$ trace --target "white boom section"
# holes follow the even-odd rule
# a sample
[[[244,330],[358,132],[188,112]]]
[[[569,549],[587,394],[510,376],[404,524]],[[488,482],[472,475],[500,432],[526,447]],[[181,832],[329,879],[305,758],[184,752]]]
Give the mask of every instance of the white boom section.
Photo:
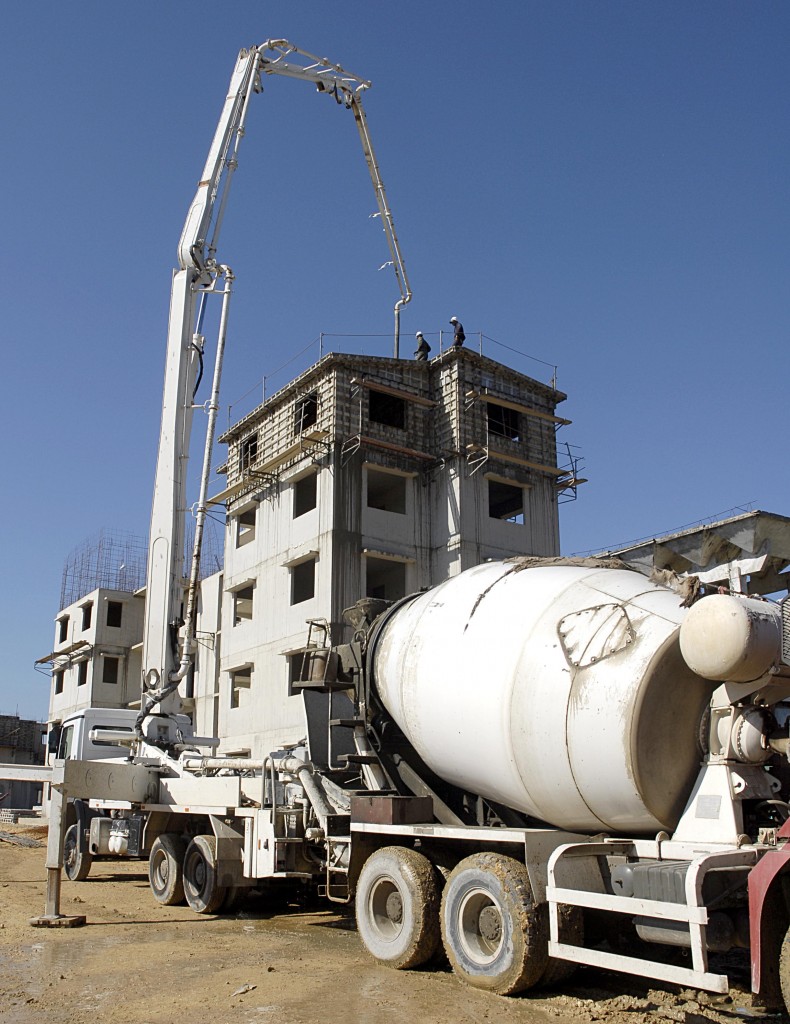
[[[252,92],[261,92],[261,72],[306,80],[353,111],[374,189],[400,292],[395,308],[395,354],[397,358],[400,309],[411,299],[410,287],[359,95],[372,84],[283,40],[269,40],[260,46],[240,51],[231,79],[228,92],[197,190],[189,209],[178,247],[178,269],[173,273],[160,433],[150,529],[143,649],[143,699],[137,727],[152,708],[174,692],[189,670],[194,649],[196,602],[202,532],[206,511],[205,496],[216,416],[232,271],[216,262],[218,238]],[[201,333],[204,305],[211,293],[224,296],[207,431],[200,498],[197,505],[195,539],[189,582],[183,576],[187,473],[196,382],[205,344]],[[289,54],[299,54],[309,62],[304,66],[283,60]],[[178,700],[174,698],[167,710],[177,710]]]

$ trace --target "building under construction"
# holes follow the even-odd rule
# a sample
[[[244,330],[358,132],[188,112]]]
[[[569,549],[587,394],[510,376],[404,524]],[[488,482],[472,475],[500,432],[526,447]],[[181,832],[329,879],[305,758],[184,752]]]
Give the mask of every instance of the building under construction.
[[[224,752],[257,752],[300,737],[303,727],[300,700],[286,699],[304,644],[342,636],[342,611],[363,595],[394,600],[484,561],[519,554],[559,554],[558,502],[575,494],[578,478],[570,459],[558,458],[557,431],[570,422],[555,413],[566,396],[555,388],[463,347],[447,350],[429,362],[329,353],[226,431],[227,458],[219,470],[226,483],[212,498],[212,508],[225,514],[224,569],[202,579],[195,669],[187,683],[187,704],[199,733],[220,736]],[[67,563],[53,649],[44,659],[54,668],[50,720],[84,706],[132,706],[139,701],[145,544],[105,532],[97,543],[77,549]],[[221,559],[210,543],[202,556],[205,568],[218,566]]]

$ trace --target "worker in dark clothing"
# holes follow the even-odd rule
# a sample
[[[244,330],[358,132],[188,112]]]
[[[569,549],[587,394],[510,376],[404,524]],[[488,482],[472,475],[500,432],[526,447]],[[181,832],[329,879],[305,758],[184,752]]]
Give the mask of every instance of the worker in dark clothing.
[[[422,333],[418,331],[416,334],[417,347],[414,353],[415,359],[418,361],[427,361],[429,352],[431,351],[431,347],[427,342]]]
[[[465,340],[465,333],[462,325],[455,316],[451,317],[449,322],[454,326],[454,334],[453,347],[458,348],[462,347]]]

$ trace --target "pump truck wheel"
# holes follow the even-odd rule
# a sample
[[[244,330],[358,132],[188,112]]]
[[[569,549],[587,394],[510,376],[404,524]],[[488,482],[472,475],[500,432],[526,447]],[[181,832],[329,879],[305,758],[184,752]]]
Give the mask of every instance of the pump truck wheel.
[[[358,931],[368,952],[379,961],[396,969],[413,968],[426,963],[437,950],[440,939],[439,916],[439,888],[435,869],[425,856],[411,849],[398,847],[385,847],[373,853],[363,866],[356,888],[356,918]]]
[[[494,853],[479,853],[462,860],[449,876],[442,898],[441,923],[444,946],[454,972],[471,986],[503,995],[510,995],[531,987],[540,981],[548,965],[548,934],[545,915],[540,913],[534,902],[526,867],[514,859]]]
[[[786,1011],[790,1014],[790,930],[789,928],[782,942],[779,955],[779,983],[782,997]]]
[[[187,902],[193,911],[202,914],[212,914],[219,911],[226,896],[226,887],[220,885],[217,880],[216,861],[216,840],[215,836],[201,835],[193,838],[187,847],[183,863],[183,887]]]
[[[63,855],[63,867],[67,878],[71,881],[82,881],[87,878],[91,868],[93,858],[87,850],[80,852],[79,845],[80,836],[79,834],[80,824],[74,823],[67,829],[64,840]]]
[[[183,863],[186,849],[186,845],[182,838],[168,832],[157,837],[152,846],[148,863],[149,884],[155,899],[163,905],[179,905],[185,903],[185,895],[183,879]]]

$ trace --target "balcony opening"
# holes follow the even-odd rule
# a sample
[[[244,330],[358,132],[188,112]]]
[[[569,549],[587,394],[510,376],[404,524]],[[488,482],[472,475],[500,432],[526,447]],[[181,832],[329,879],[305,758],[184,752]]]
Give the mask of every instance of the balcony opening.
[[[384,599],[391,601],[398,600],[406,595],[406,563],[387,559],[365,556],[365,596]]]
[[[519,524],[524,524],[524,488],[489,479],[488,483],[489,517]]]
[[[406,514],[406,502],[407,478],[399,475],[368,468],[367,473],[367,507],[402,514]]]

